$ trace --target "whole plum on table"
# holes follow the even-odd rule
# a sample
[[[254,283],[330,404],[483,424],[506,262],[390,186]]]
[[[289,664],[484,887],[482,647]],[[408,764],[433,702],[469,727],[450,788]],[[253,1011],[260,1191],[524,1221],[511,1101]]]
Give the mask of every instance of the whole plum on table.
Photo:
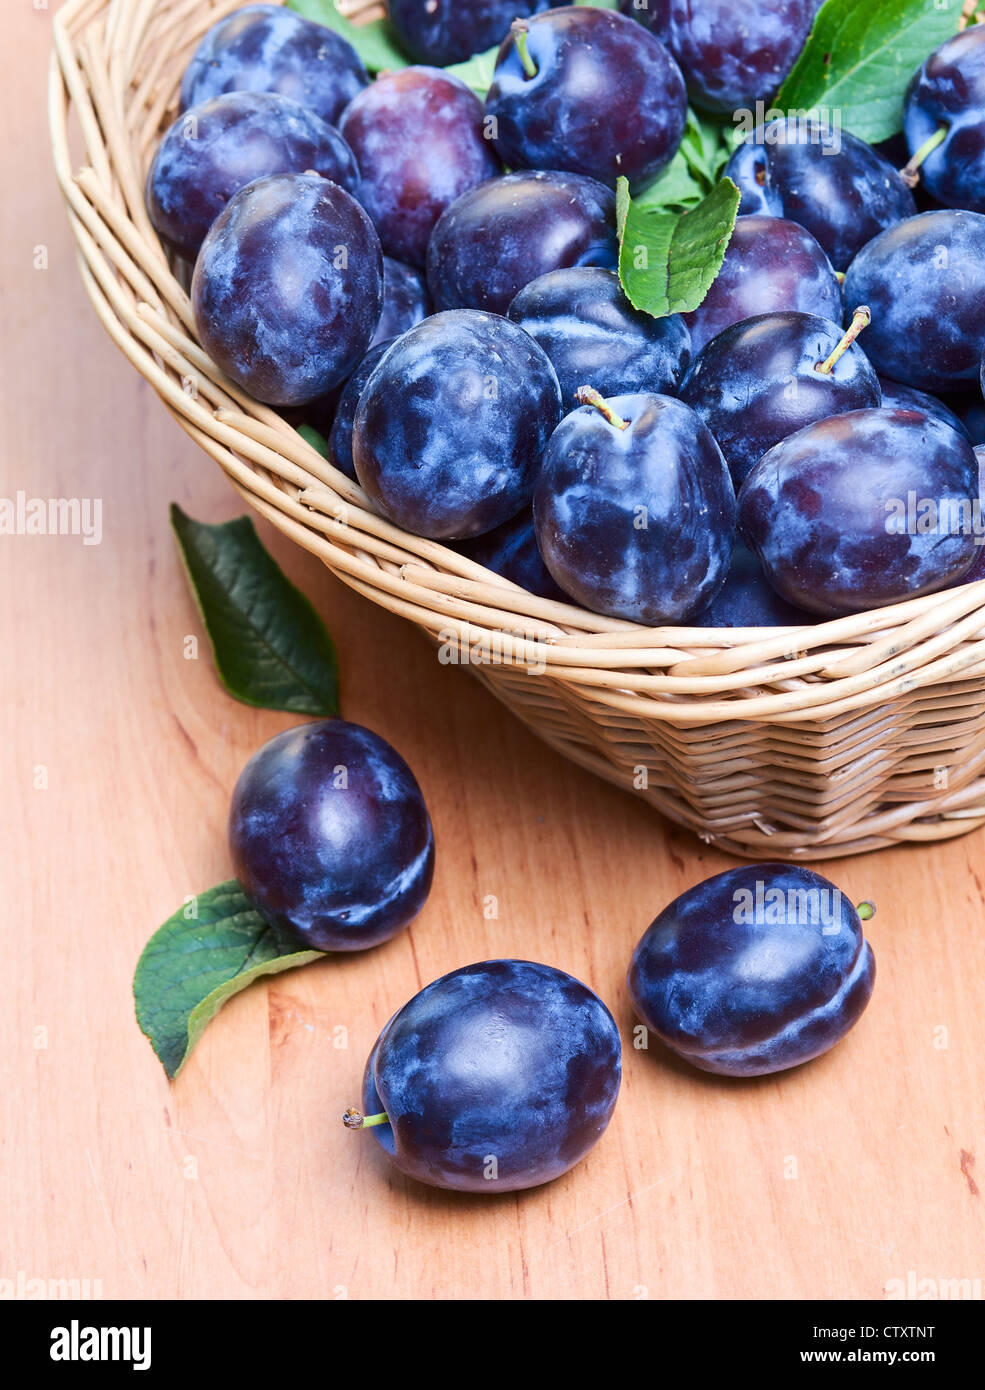
[[[434,846],[431,824],[421,791],[409,767],[392,746],[371,731],[338,718],[305,723],[276,735],[248,761],[234,789],[229,818],[229,841],[237,879],[262,916],[274,926],[293,932],[309,948],[330,951],[359,951],[393,937],[419,912],[429,893],[433,874]]]
[[[866,335],[866,352],[879,374],[906,385],[930,392],[959,390],[965,381],[977,381],[985,335],[985,215],[961,210],[942,210],[920,214],[886,230],[861,249],[848,268],[844,284],[845,303],[865,303],[872,309],[873,323]]]
[[[360,396],[375,366],[396,339],[391,338],[372,345],[366,355],[347,380],[338,398],[327,440],[330,458],[334,465],[352,479],[357,480],[352,449],[352,436],[355,416]]]
[[[735,538],[735,493],[720,449],[699,416],[676,399],[654,394],[622,395],[605,402],[594,390],[580,393],[586,403],[564,418],[550,439],[533,496],[537,543],[548,569],[565,593],[590,610],[651,625],[685,622],[708,604],[725,579]]]
[[[316,175],[292,174],[268,177],[239,190],[213,224],[199,252],[192,283],[192,302],[199,341],[223,371],[254,398],[272,405],[300,405],[316,400],[346,378],[365,354],[377,326],[383,302],[382,254],[373,225],[359,204],[339,186]]]
[[[329,124],[334,124],[343,109],[369,81],[368,73],[352,45],[332,29],[305,19],[281,5],[257,4],[238,9],[212,26],[203,37],[185,71],[181,84],[180,107],[182,111],[220,94],[233,91],[276,91],[308,107]]]
[[[385,0],[389,20],[403,49],[418,62],[443,66],[461,61],[475,54],[484,52],[502,40],[514,19],[528,17],[552,7],[551,0],[470,0],[469,4],[460,0]],[[557,5],[569,5],[572,0],[557,0]]]
[[[853,411],[805,427],[772,448],[759,460],[742,485],[738,500],[740,533],[758,556],[773,587],[794,605],[830,617],[859,612],[940,590],[967,573],[978,553],[972,522],[978,491],[978,467],[970,441],[945,423],[916,411],[878,409]]]
[[[847,334],[833,321],[808,314],[789,312],[762,315],[740,321],[714,337],[697,356],[681,388],[679,398],[694,409],[706,423],[721,448],[737,489],[762,454],[783,438],[810,423],[851,410],[881,405],[881,391],[876,373],[856,342],[843,348]],[[860,312],[855,324],[867,322],[867,310]]]
[[[820,245],[806,229],[787,219],[751,215],[738,217],[719,273],[698,309],[683,315],[691,333],[692,351],[697,354],[711,338],[735,322],[762,314],[792,310],[840,322],[843,314],[842,291],[832,267]],[[872,303],[856,296],[851,304]]]
[[[671,0],[670,24],[663,37],[683,71],[693,104],[711,112],[730,113],[741,108],[754,108],[757,98],[766,100],[778,90],[804,46],[818,7],[818,0]]]
[[[740,214],[762,214],[789,219],[806,228],[814,236],[836,269],[843,271],[859,249],[882,230],[917,213],[913,195],[895,168],[866,142],[847,132],[814,121],[783,117],[757,128],[733,154],[724,172],[741,190]]]
[[[487,182],[463,194],[442,215],[434,229],[428,249],[427,276],[431,296],[437,309],[476,308],[504,315],[518,292],[533,279],[555,269],[577,266],[600,266],[615,270],[618,261],[614,193],[595,180],[580,175],[555,172],[517,172]]]
[[[483,106],[475,93],[456,77],[434,68],[411,67],[380,75],[371,86],[360,92],[341,115],[340,131],[353,150],[362,174],[360,199],[375,223],[385,253],[399,260],[423,268],[430,234],[441,213],[462,194],[501,172],[490,142],[482,136]]]
[[[418,271],[391,258],[383,256],[383,307],[371,345],[397,337],[430,314],[431,306],[424,279]]]
[[[152,224],[164,240],[192,263],[213,221],[240,187],[273,174],[314,172],[359,196],[359,171],[354,155],[340,134],[311,110],[275,92],[229,92],[186,111],[165,133],[147,176],[146,201]]]
[[[619,10],[624,14],[638,21],[659,38],[666,42],[666,37],[669,26],[672,0],[619,0]]]
[[[471,540],[459,543],[456,548],[469,558],[518,585],[535,596],[562,602],[570,602],[568,595],[563,592],[548,571],[538,549],[532,512],[525,509],[515,517],[496,528]]]
[[[607,1007],[589,988],[563,971],[541,964],[512,959],[484,961],[458,969],[427,985],[395,1014],[383,1029],[368,1059],[363,1082],[363,1114],[349,1110],[343,1118],[350,1129],[367,1125],[400,1172],[430,1185],[465,1192],[503,1193],[541,1185],[568,1171],[594,1147],[608,1126],[622,1079],[619,1031]]]
[[[486,115],[498,153],[508,167],[561,170],[587,175],[612,186],[624,174],[635,191],[648,185],[666,168],[680,145],[686,121],[687,99],[681,72],[661,42],[621,14],[590,7],[551,10],[528,21],[517,21],[501,46],[486,101]]]
[[[833,883],[803,867],[781,863],[746,864],[713,877],[683,893],[659,914],[637,945],[628,974],[629,991],[639,1017],[664,1044],[684,1060],[705,1071],[740,1077],[774,1073],[810,1061],[833,1047],[858,1020],[872,996],[876,961],[863,933],[858,912]]]
[[[529,502],[543,451],[561,415],[560,392],[552,364],[532,337],[507,319],[473,310],[436,313],[402,335],[374,368],[359,399],[351,441],[357,478],[378,510],[391,522],[415,534],[436,539],[460,539],[487,532],[515,515]]]
[[[600,267],[578,267],[549,272],[526,285],[509,305],[508,317],[529,332],[547,353],[558,376],[565,410],[574,409],[577,387],[590,382],[603,397],[643,391],[675,395],[691,360],[689,332],[678,313],[657,318],[634,308],[622,290],[617,273]]]
[[[692,626],[709,628],[722,627],[741,627],[802,626],[817,623],[817,616],[795,607],[780,596],[767,580],[757,556],[737,537],[724,583],[707,607],[689,620]]]
[[[985,26],[976,23],[943,43],[923,64],[909,83],[904,104],[904,130],[912,163],[906,168],[916,170],[921,185],[942,205],[985,213]]]
[[[883,408],[915,410],[938,419],[949,425],[960,433],[968,433],[965,425],[958,414],[937,397],[926,392],[900,384],[885,377],[879,377]]]

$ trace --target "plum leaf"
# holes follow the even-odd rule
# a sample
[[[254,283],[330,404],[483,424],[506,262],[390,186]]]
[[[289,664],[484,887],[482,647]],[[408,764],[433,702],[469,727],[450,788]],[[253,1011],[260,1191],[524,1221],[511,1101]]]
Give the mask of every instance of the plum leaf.
[[[693,208],[684,212],[650,207],[642,200],[631,199],[625,178],[617,182],[617,226],[619,234],[619,276],[625,293],[635,307],[656,317],[694,310],[699,306],[719,271],[734,225],[740,200],[739,190],[731,180],[725,177]]]
[[[171,518],[185,568],[213,650],[217,671],[225,687],[234,697],[249,705],[325,717],[338,713],[338,669],[334,645],[312,604],[287,578],[261,544],[250,518],[242,517],[217,526],[194,521],[172,503]]]
[[[227,1000],[262,976],[275,974],[325,957],[326,953],[301,948],[296,938],[268,925],[254,908],[236,881],[229,881],[206,891],[170,917],[151,937],[139,959],[133,982],[136,1017],[142,1032],[148,1037],[170,1080],[178,1074],[206,1026]]]
[[[790,113],[834,116],[852,133],[872,143],[888,139],[902,129],[902,108],[906,88],[913,74],[932,51],[959,30],[963,0],[855,0],[827,0],[818,13],[806,44],[774,99],[775,114]]]
[[[337,8],[334,0],[287,0],[288,7],[307,19],[333,29],[351,44],[368,70],[374,74],[387,70],[395,70],[408,66],[411,60],[401,50],[386,20],[378,19],[365,24],[357,25],[343,15]]]

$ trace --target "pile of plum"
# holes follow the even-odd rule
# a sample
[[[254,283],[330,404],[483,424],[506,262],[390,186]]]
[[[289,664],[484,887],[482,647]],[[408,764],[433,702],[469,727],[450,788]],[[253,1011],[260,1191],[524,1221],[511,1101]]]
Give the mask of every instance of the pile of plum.
[[[446,542],[538,596],[649,624],[792,626],[924,595],[983,576],[979,444],[985,437],[981,380],[985,325],[985,25],[969,27],[930,55],[912,79],[904,107],[906,150],[874,148],[847,131],[799,116],[772,116],[738,144],[726,168],[742,199],[719,276],[694,312],[656,317],[632,307],[620,284],[615,190],[622,176],[637,197],[665,172],[683,140],[688,102],[719,117],[771,98],[801,52],[819,5],[814,0],[621,0],[621,11],[535,0],[389,0],[389,23],[415,65],[370,76],[342,35],[274,5],[250,5],[210,28],[183,75],[180,116],[160,144],[146,183],[151,221],[173,252],[193,264],[192,299],[200,340],[224,373],[251,396],[320,431],[335,465],[358,482],[379,514],[410,533]],[[485,102],[445,65],[501,40]]]

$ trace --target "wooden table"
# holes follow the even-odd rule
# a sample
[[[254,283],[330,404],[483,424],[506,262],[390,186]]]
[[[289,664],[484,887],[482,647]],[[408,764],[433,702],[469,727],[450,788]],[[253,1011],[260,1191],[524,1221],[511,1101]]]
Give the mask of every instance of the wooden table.
[[[241,514],[242,504],[107,339],[86,303],[47,157],[44,88],[51,16],[23,2],[8,13],[7,81],[6,196],[0,203],[3,300],[3,494],[102,498],[103,542],[86,547],[78,537],[0,536],[3,604],[2,1014],[4,1034],[0,1277],[100,1279],[104,1297],[596,1298],[881,1297],[889,1280],[985,1278],[985,1099],[982,834],[930,848],[880,853],[821,866],[855,899],[874,898],[879,913],[869,927],[880,969],[873,1002],[852,1036],[822,1060],[788,1075],[743,1083],[714,1079],[634,1049],[624,975],[632,946],[654,915],[679,891],[731,862],[544,748],[464,672],[443,668],[418,633],[345,589],[315,561],[261,525],[263,540],[323,614],[341,649],[344,712],[390,738],[415,769],[430,802],[439,848],[435,890],[414,929],[367,955],[326,961],[241,994],[213,1021],[179,1081],[171,1087],[135,1023],[129,986],[145,939],[189,895],[229,876],[224,826],[230,789],[247,756],[293,718],[243,707],[220,689],[207,654],[185,660],[184,637],[201,631],[168,533],[168,502],[213,521]],[[364,1060],[382,1022],[425,982],[470,960],[513,955],[553,962],[591,983],[613,1008],[627,1044],[624,1089],[610,1130],[586,1162],[551,1186],[517,1195],[467,1199],[411,1185],[388,1167],[370,1136],[345,1132],[339,1115],[357,1097]],[[498,919],[483,915],[488,894],[498,899]]]

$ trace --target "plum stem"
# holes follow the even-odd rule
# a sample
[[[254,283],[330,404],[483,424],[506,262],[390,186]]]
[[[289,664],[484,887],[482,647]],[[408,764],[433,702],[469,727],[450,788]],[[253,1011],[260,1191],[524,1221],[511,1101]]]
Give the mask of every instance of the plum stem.
[[[876,905],[869,900],[864,900],[855,907],[861,920],[866,921],[874,917],[876,913]]]
[[[629,422],[619,417],[602,395],[592,387],[586,385],[578,388],[575,393],[575,398],[579,404],[592,406],[612,425],[621,430],[628,429]]]
[[[346,1128],[355,1130],[382,1125],[390,1122],[387,1112],[382,1112],[369,1116],[365,1116],[355,1108],[350,1107],[343,1113],[343,1122]]]
[[[525,20],[517,19],[512,22],[510,31],[527,79],[531,79],[537,75],[538,69],[529,52],[527,37],[529,25]]]
[[[900,176],[909,189],[915,188],[919,182],[919,169],[927,157],[941,144],[948,134],[948,127],[942,124],[912,155],[908,162],[900,171]]]
[[[868,306],[863,305],[854,310],[852,323],[836,346],[824,361],[816,365],[816,370],[823,374],[830,374],[837,362],[857,338],[863,329],[871,323],[871,312]]]

